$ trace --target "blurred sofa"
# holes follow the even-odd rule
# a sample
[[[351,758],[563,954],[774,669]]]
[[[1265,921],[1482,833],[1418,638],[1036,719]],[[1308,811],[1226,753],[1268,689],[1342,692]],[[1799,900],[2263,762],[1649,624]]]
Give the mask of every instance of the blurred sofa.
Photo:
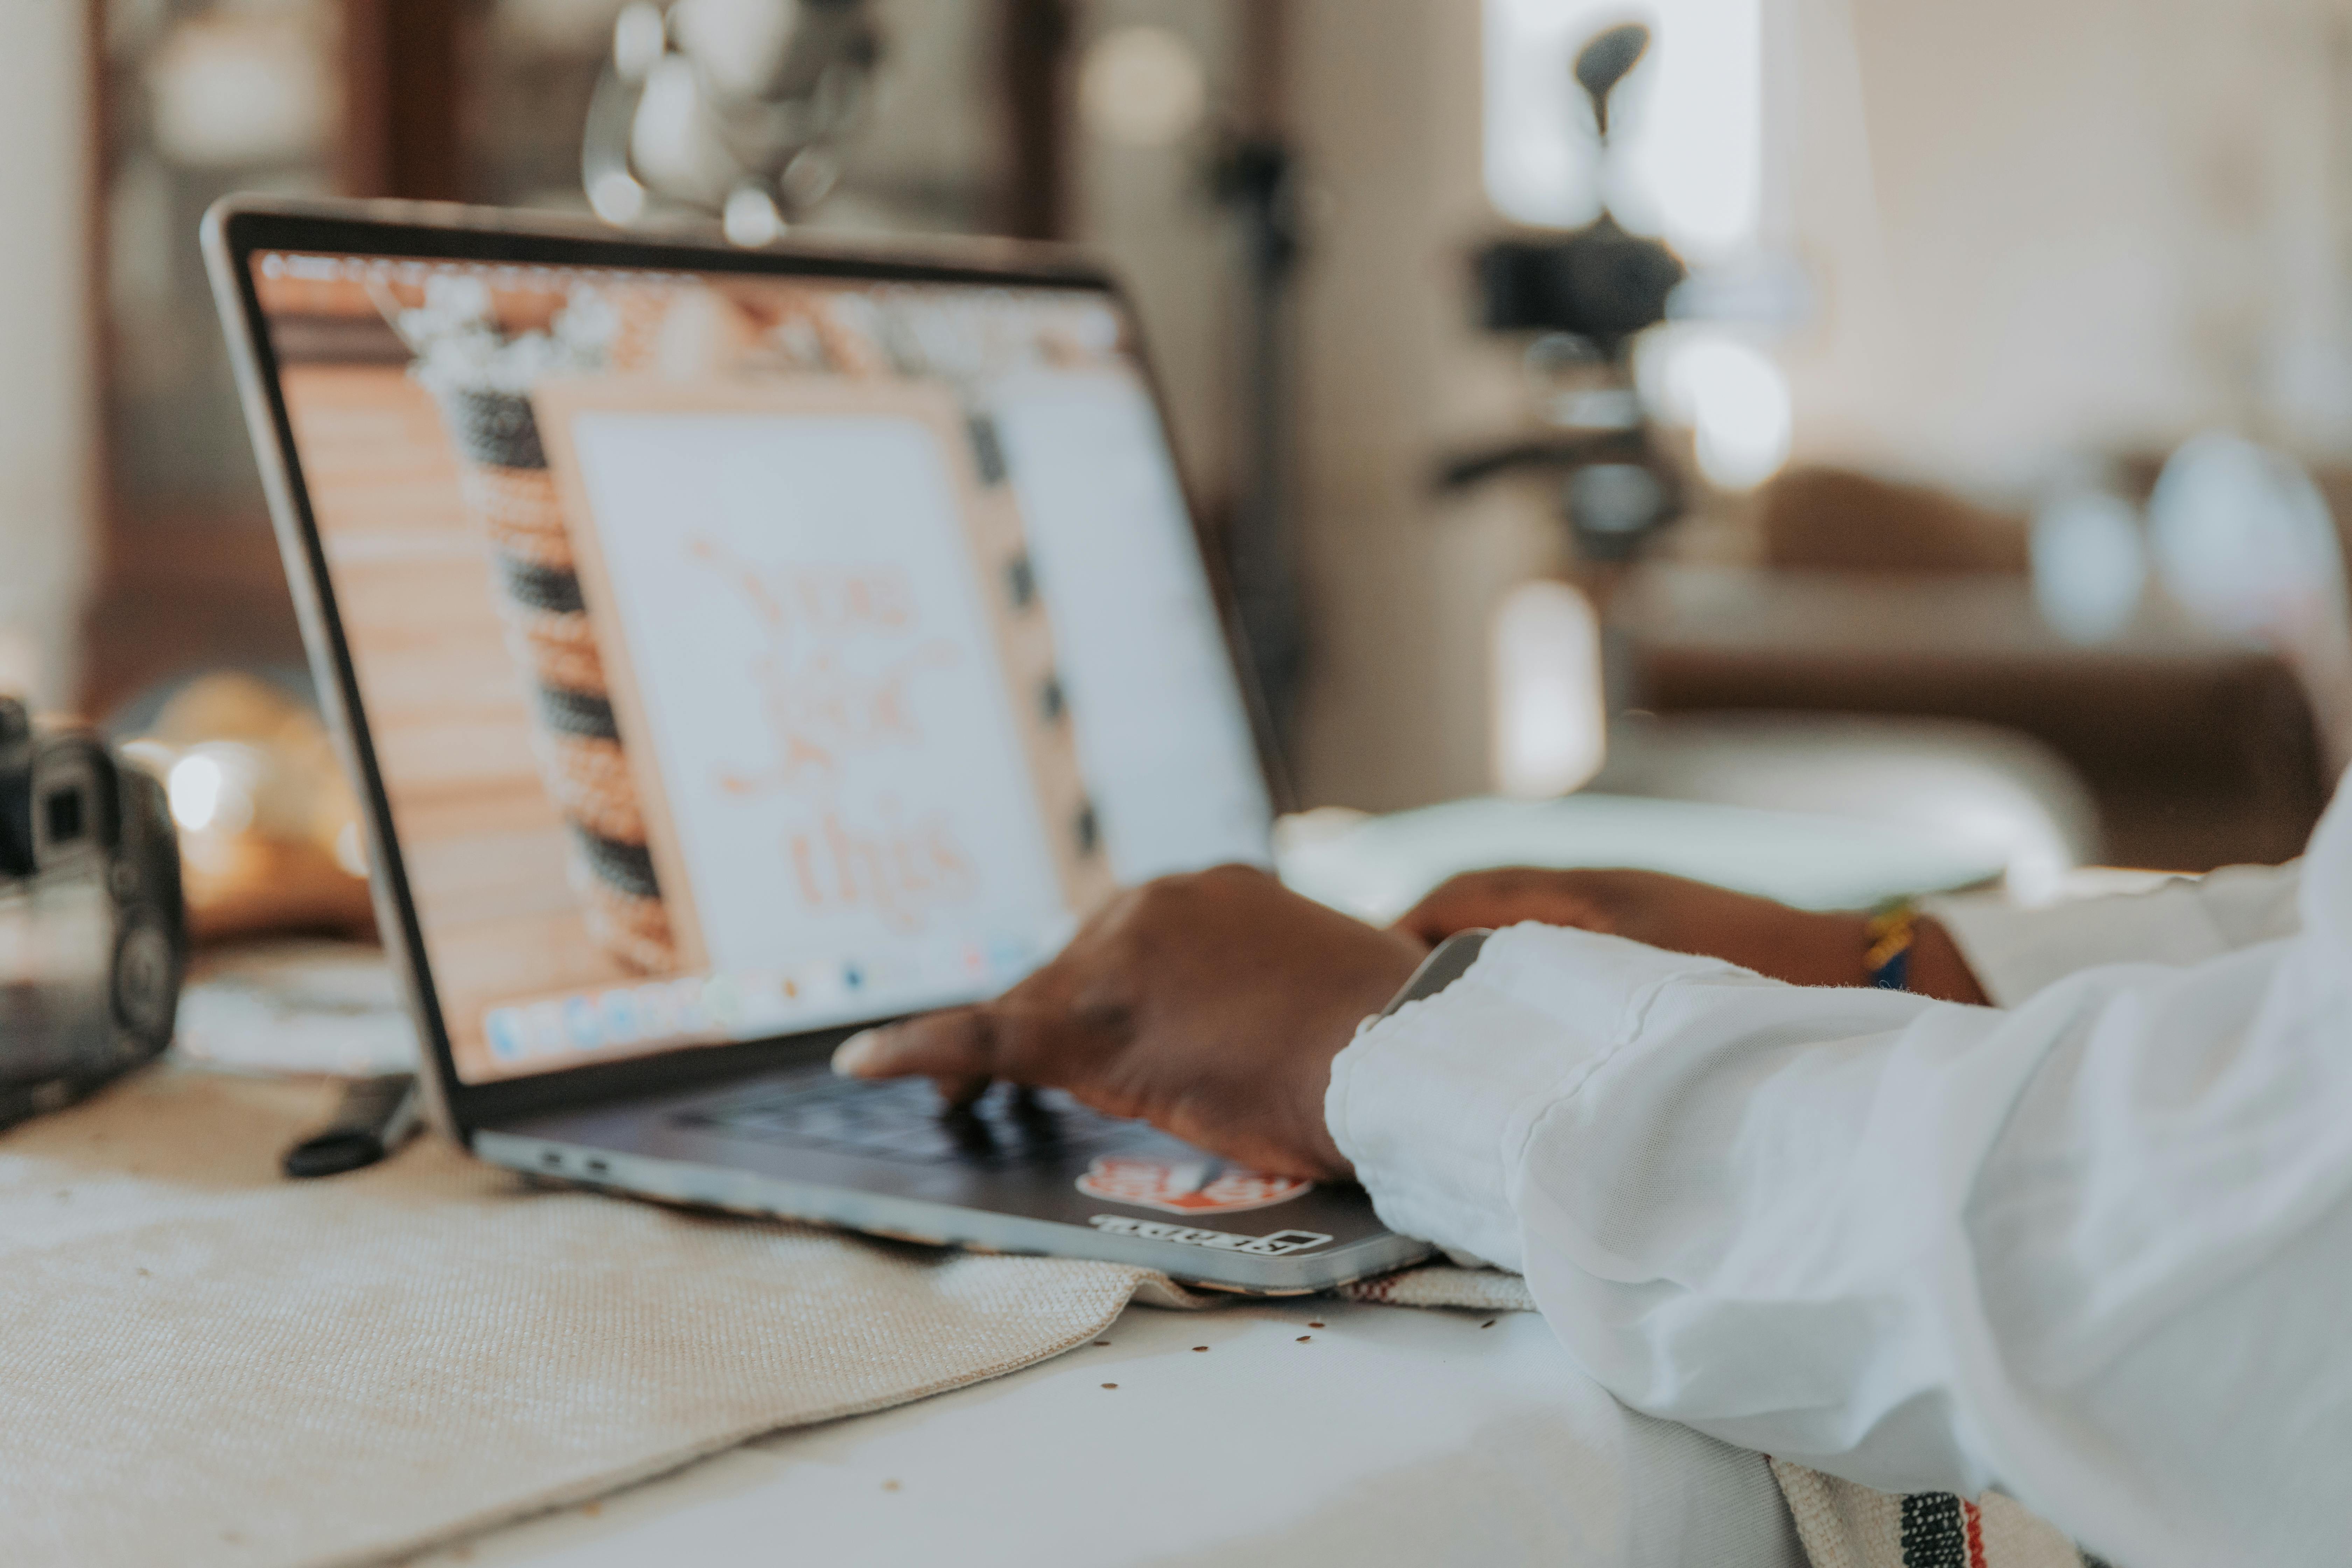
[[[1638,567],[1616,604],[1629,642],[1638,708],[1665,718],[1770,713],[1963,721],[2034,741],[2079,777],[2097,823],[2081,840],[2111,863],[2179,871],[2298,854],[2330,792],[2311,709],[2294,673],[2273,655],[2204,632],[2156,604],[2115,638],[2088,647],[2065,641],[2044,623],[2032,591],[2026,519],[1985,510],[1939,492],[1835,469],[1803,468],[1780,477],[1759,498],[1760,564],[1733,568],[1654,563]],[[2063,785],[2051,797],[2061,823],[2069,814]]]

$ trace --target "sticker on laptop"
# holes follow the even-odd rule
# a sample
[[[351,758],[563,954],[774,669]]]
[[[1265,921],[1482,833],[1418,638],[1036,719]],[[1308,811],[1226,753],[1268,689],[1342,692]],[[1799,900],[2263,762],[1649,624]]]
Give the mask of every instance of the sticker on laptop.
[[[1089,1224],[1106,1234],[1169,1242],[1256,1256],[1285,1256],[1312,1250],[1333,1241],[1328,1234],[1289,1228],[1259,1237],[1119,1215],[1097,1215],[1089,1217]]]
[[[1261,1208],[1282,1203],[1307,1192],[1313,1184],[1304,1179],[1263,1174],[1213,1161],[1181,1162],[1123,1156],[1097,1156],[1076,1184],[1079,1192],[1098,1199],[1184,1215],[1223,1214]]]

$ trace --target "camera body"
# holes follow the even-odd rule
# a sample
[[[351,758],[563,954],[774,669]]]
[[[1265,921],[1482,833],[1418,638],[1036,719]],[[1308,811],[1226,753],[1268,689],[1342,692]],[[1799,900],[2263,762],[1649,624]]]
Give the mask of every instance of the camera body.
[[[1594,224],[1559,237],[1502,239],[1490,245],[1475,258],[1483,326],[1491,331],[1560,331],[1590,340],[1605,357],[1614,358],[1627,340],[1666,318],[1668,295],[1686,278],[1686,268],[1674,251],[1661,241],[1627,233],[1605,215]]]
[[[163,785],[148,773],[121,763],[99,737],[85,731],[35,726],[20,701],[0,697],[0,1128],[66,1103],[161,1053],[171,1041],[186,952],[186,929],[176,836]]]

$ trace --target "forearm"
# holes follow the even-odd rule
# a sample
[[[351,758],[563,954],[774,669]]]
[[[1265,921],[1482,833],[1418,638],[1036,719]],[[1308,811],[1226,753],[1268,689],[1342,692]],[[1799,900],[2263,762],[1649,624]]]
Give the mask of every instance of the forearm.
[[[2335,1462],[2352,1456],[2346,1355],[2326,1307],[2352,1285],[2352,1048],[2318,1049],[2311,1031],[2341,1036],[2352,1008],[2333,952],[2254,952],[2188,972],[2145,966],[2084,976],[2012,1014],[1946,1006],[1898,993],[1794,988],[1587,933],[1525,928],[1497,935],[1479,966],[1444,996],[1366,1032],[1337,1063],[1328,1109],[1334,1133],[1391,1223],[1522,1269],[1570,1352],[1630,1405],[1886,1489],[2008,1488],[2103,1551],[2139,1565],[2221,1559],[2296,1561],[2352,1522],[2336,1488],[2262,1500],[2318,1446]],[[2257,1147],[2294,1151],[2276,1170],[2248,1158]]]
[[[1867,955],[1878,940],[1871,917],[1857,912],[1809,910],[1697,880],[1640,869],[1507,867],[1458,875],[1430,892],[1398,924],[1418,940],[1432,944],[1458,931],[1532,923],[1613,934],[1674,953],[1721,959],[1769,978],[1804,986],[1864,986],[1874,982]],[[1948,932],[1932,919],[1918,920],[1905,986],[1921,994],[1969,1003],[1985,999],[1968,963]]]

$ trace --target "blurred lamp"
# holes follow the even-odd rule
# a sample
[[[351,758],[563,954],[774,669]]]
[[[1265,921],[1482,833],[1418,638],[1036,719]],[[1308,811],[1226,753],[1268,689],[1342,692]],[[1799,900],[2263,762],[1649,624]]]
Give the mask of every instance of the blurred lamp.
[[[774,200],[760,188],[745,185],[730,193],[721,210],[721,225],[727,238],[733,244],[750,248],[763,246],[781,237],[787,226]]]

